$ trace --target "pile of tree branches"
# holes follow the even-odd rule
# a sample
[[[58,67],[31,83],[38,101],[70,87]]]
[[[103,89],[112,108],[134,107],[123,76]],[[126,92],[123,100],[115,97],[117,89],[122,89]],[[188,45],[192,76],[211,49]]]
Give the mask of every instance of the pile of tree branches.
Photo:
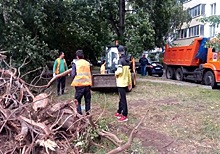
[[[27,84],[27,83],[19,77],[18,78],[16,69],[6,64],[10,68],[6,69],[0,68],[0,136],[1,134],[0,143],[0,153],[26,154],[31,153],[69,153],[76,154],[85,152],[81,144],[92,145],[100,146],[93,142],[92,138],[90,138],[91,134],[91,130],[95,131],[99,137],[103,137],[108,139],[118,147],[110,151],[109,154],[114,154],[125,150],[130,147],[133,138],[140,124],[140,122],[131,133],[128,142],[124,144],[117,136],[98,127],[97,120],[93,121],[92,115],[82,115],[78,114],[76,109],[77,105],[77,100],[68,100],[61,102],[55,102],[50,95],[45,92],[43,93],[33,94],[29,87],[34,85]],[[50,81],[47,85],[38,87],[39,88],[48,88],[49,86],[58,76]],[[1,62],[5,62],[4,60],[6,57],[0,54],[0,58]],[[84,136],[83,141],[79,140]],[[63,74],[69,73],[69,69],[68,71]]]

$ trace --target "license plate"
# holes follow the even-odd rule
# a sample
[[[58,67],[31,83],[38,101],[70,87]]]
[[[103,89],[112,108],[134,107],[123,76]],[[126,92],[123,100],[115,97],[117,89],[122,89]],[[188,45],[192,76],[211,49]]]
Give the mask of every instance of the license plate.
[[[161,68],[159,67],[154,68],[157,69],[157,70]]]

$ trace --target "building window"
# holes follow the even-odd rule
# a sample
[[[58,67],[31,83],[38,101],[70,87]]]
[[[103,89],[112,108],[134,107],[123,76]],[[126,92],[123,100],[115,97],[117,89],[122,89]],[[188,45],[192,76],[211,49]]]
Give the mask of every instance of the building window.
[[[204,25],[198,25],[196,26],[190,27],[189,30],[189,37],[203,36],[204,34]]]
[[[178,38],[183,39],[183,38],[187,38],[187,29],[182,29],[178,31]]]
[[[200,36],[204,36],[204,25],[200,25]]]
[[[205,13],[205,4],[202,4],[198,5],[190,9],[190,13],[191,17],[194,17],[198,16],[206,14]]]
[[[205,4],[202,4],[201,7],[201,15],[204,15],[205,13]]]
[[[191,37],[204,36],[204,25],[197,25],[189,28],[178,30],[178,39],[190,38]]]
[[[210,37],[214,37],[215,35],[215,33],[216,25],[211,25],[209,26],[210,30]]]
[[[210,11],[211,9],[211,15],[216,15],[216,3],[214,3],[210,5],[211,7]]]

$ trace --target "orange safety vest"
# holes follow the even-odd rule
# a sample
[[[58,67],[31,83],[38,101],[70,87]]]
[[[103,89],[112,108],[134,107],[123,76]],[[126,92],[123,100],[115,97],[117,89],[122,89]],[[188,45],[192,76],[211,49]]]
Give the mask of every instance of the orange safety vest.
[[[56,66],[56,71],[55,71],[55,74],[59,74],[59,69],[60,69],[60,58],[55,59],[57,60],[57,66]],[[64,65],[65,65],[65,67],[67,66],[66,61],[65,59],[63,59],[64,60]],[[65,68],[66,69],[66,68]]]
[[[76,66],[76,75],[74,79],[71,84],[71,86],[91,86],[92,84],[91,77],[90,66],[89,62],[85,61],[87,60],[81,59],[79,60],[78,60],[75,62]]]

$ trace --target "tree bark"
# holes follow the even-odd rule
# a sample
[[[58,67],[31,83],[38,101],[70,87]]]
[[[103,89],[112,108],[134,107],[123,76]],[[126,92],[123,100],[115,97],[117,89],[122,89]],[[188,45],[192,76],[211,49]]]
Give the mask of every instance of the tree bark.
[[[120,36],[118,37],[123,38],[124,34],[125,26],[125,0],[119,0],[119,34]]]

